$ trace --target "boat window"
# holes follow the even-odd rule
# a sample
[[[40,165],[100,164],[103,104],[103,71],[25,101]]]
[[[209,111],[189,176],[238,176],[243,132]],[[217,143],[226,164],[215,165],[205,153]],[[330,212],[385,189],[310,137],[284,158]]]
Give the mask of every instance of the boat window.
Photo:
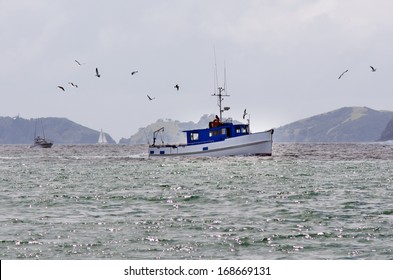
[[[242,127],[242,132],[243,134],[247,133],[247,129],[244,127]]]
[[[236,134],[240,134],[240,130],[241,132],[240,128],[236,128]]]
[[[209,131],[209,137],[217,136],[218,134],[218,130],[212,130],[214,131]]]
[[[226,134],[226,128],[222,128],[221,130],[221,134],[224,135]]]
[[[190,134],[190,138],[192,141],[196,141],[199,140],[199,133],[195,132]]]

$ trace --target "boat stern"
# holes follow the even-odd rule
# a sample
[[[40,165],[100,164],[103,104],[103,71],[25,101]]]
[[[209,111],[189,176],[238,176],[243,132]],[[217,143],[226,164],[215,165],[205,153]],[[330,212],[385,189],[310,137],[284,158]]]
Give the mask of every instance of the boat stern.
[[[177,155],[178,153],[178,146],[176,145],[149,145],[148,152],[149,156],[158,156],[173,155]]]

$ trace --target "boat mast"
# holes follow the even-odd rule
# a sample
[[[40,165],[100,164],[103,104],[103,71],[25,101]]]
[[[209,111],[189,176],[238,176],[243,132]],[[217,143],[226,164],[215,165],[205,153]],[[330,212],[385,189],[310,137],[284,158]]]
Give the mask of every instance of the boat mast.
[[[211,95],[217,97],[217,104],[219,107],[219,113],[220,121],[222,121],[222,113],[230,109],[230,107],[226,107],[222,108],[222,101],[225,99],[222,97],[227,96],[229,96],[226,92],[223,94],[224,91],[226,91],[226,67],[224,63],[224,87],[222,87],[218,86],[218,82],[217,67],[216,57],[215,48],[214,48],[215,68],[214,90],[214,94]],[[217,93],[216,89],[217,87],[218,91]]]
[[[215,93],[211,95],[213,96],[217,96],[217,104],[219,108],[219,116],[221,121],[222,119],[222,113],[230,109],[230,107],[226,107],[222,108],[222,101],[225,99],[222,97],[227,96],[231,96],[225,93],[223,94],[222,92],[226,90],[222,87],[218,87],[218,93]]]
[[[44,140],[45,138],[45,134],[43,125],[42,120],[43,119],[40,119],[41,123],[42,130],[43,136]]]

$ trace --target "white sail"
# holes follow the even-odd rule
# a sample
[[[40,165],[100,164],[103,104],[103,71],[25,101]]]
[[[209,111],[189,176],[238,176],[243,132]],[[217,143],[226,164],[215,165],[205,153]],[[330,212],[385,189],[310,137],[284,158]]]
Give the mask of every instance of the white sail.
[[[102,129],[101,129],[98,140],[98,144],[106,144],[108,143],[105,135]]]

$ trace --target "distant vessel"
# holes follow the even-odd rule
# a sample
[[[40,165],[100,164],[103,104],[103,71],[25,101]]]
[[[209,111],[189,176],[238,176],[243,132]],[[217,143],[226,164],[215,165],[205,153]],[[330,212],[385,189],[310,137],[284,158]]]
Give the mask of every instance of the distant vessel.
[[[108,142],[106,138],[106,136],[102,129],[101,129],[98,140],[98,144],[107,144]]]
[[[223,96],[230,96],[223,93],[224,88],[218,87],[218,93],[212,95],[218,97],[218,105],[220,109],[220,117],[216,116],[215,120],[209,123],[209,127],[204,129],[186,130],[187,143],[174,145],[170,144],[156,144],[157,134],[164,131],[164,128],[160,128],[153,133],[153,144],[149,145],[148,152],[150,157],[177,156],[208,156],[215,157],[224,156],[251,155],[272,156],[273,131],[275,130],[271,129],[263,132],[251,133],[249,127],[249,119],[247,124],[233,124],[230,118],[222,123],[222,112],[229,110],[229,107],[222,107]]]
[[[32,146],[31,144],[31,148],[37,147],[42,148],[50,148],[53,146],[53,142],[49,140],[46,140],[43,126],[42,121],[41,119],[41,124],[43,137],[42,137],[38,135],[37,137],[37,120],[36,122],[35,127],[34,142]]]

